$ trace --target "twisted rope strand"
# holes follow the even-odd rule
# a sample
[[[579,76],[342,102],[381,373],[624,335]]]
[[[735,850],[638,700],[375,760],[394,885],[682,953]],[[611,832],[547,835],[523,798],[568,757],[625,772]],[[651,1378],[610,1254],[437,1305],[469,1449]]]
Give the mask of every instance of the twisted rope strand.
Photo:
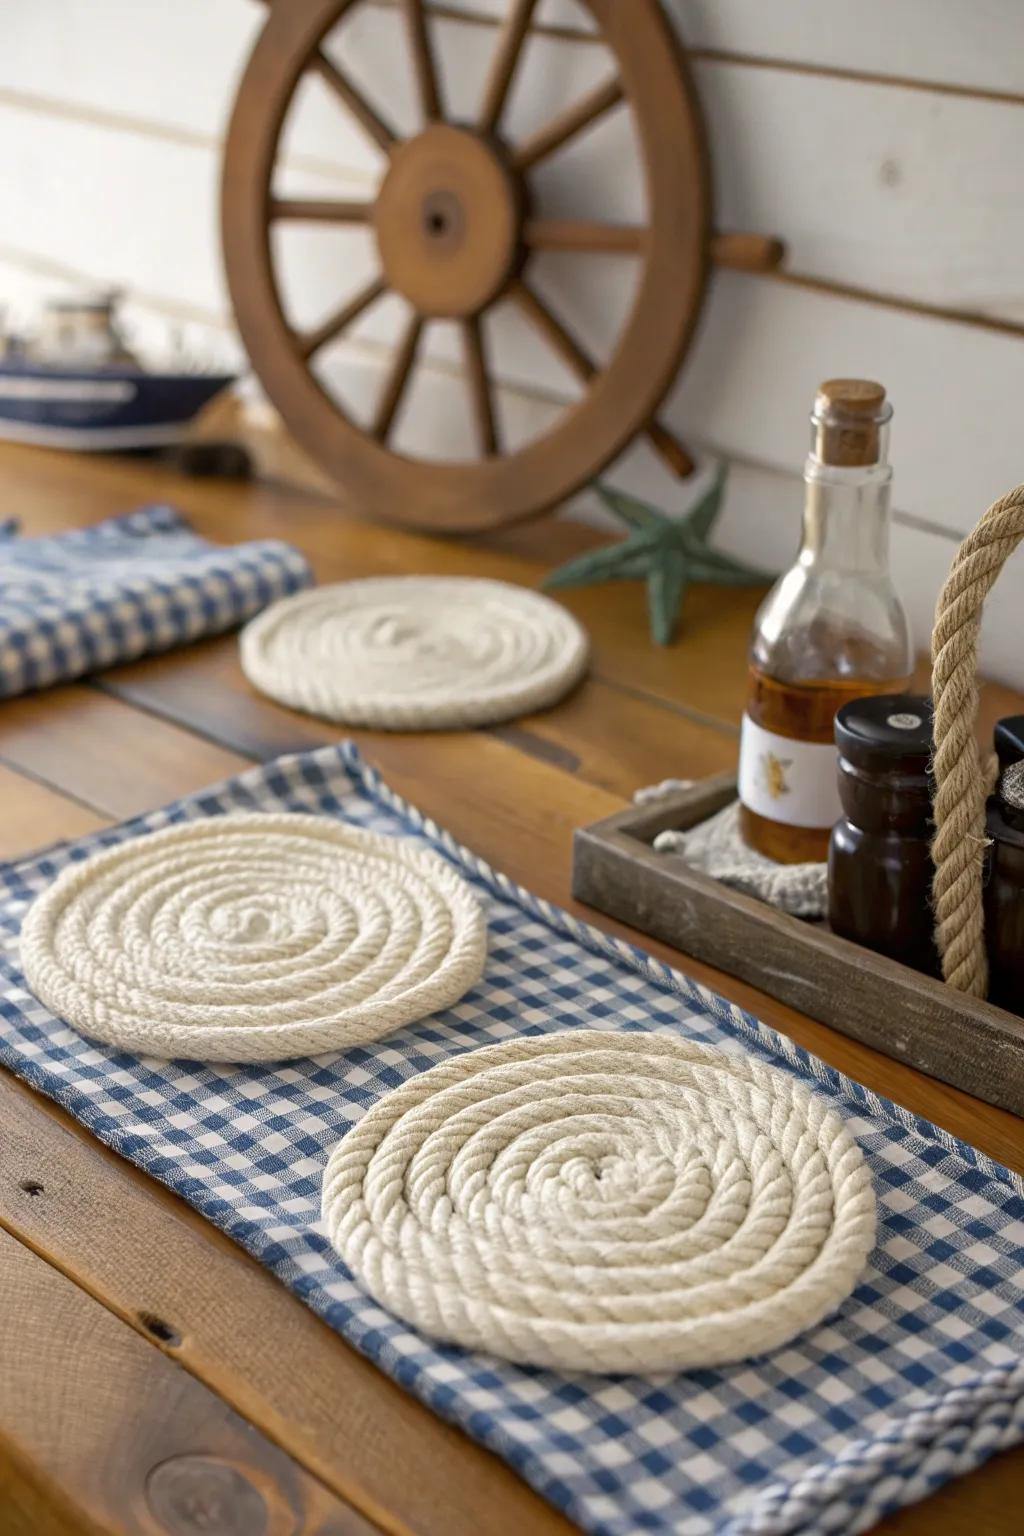
[[[1022,484],[992,504],[960,547],[938,600],[932,640],[935,756],[934,835],[932,849],[935,872],[933,894],[937,943],[945,980],[957,990],[985,997],[988,977],[984,938],[982,877],[985,848],[985,803],[992,781],[991,763],[980,758],[975,735],[978,709],[977,651],[984,601],[1006,561],[1024,537],[1024,488]]]

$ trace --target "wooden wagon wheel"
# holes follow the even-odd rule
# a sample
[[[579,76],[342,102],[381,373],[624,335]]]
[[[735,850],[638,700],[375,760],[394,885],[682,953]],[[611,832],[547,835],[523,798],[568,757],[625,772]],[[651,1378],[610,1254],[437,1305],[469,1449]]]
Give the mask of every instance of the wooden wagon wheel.
[[[243,77],[228,133],[223,178],[223,241],[228,279],[239,327],[253,366],[296,439],[374,516],[428,529],[476,530],[534,516],[580,489],[643,428],[677,474],[693,468],[685,448],[652,419],[685,354],[702,301],[709,248],[709,192],[701,125],[683,58],[657,0],[581,0],[615,59],[616,75],[516,145],[502,138],[501,118],[537,0],[511,0],[473,124],[446,121],[423,0],[401,0],[419,91],[423,128],[403,140],[321,46],[330,30],[359,0],[274,3]],[[534,216],[529,171],[623,101],[633,114],[648,192],[649,220],[643,228]],[[305,71],[315,70],[389,159],[376,201],[287,199],[274,196],[272,182],[282,125]],[[586,387],[546,434],[513,452],[502,451],[480,318],[499,299],[511,299]],[[375,230],[381,274],[314,330],[298,334],[284,318],[269,232],[279,219],[369,224]],[[475,462],[441,463],[402,456],[387,446],[429,320],[444,317],[461,325],[467,384],[481,457]],[[607,365],[598,366],[529,282],[529,257],[540,250],[623,252],[644,263],[632,308]],[[313,357],[388,291],[402,295],[411,309],[367,430],[354,423],[310,371]]]

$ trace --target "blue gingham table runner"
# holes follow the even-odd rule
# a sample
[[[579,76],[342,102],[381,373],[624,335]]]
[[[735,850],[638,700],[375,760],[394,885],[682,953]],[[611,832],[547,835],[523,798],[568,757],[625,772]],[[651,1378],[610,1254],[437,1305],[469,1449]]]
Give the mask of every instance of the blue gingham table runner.
[[[155,504],[86,528],[47,537],[19,538],[15,521],[0,522],[0,699],[46,686],[235,627],[276,599],[311,583],[309,565],[297,550],[279,540],[260,540],[229,547],[215,546],[193,532],[179,512],[169,506]]]
[[[858,1532],[1024,1437],[1024,1188],[1020,1180],[967,1145],[842,1076],[729,1003],[621,941],[611,939],[510,883],[397,798],[347,745],[280,759],[171,807],[0,870],[0,1060],[73,1113],[104,1141],[177,1191],[256,1257],[381,1369],[511,1463],[537,1490],[585,1529],[606,1536],[655,1531],[681,1536],[779,1536],[783,1533]],[[661,1378],[598,1378],[528,1369],[429,1342],[362,1295],[330,1248],[318,1218],[321,1176],[329,1149],[381,1094],[453,1053],[520,1033],[583,1028],[670,1031],[768,1061],[810,1081],[846,1119],[870,1161],[879,1203],[879,1241],[867,1274],[839,1314],[782,1350],[746,1364]],[[457,1007],[368,1047],[278,1067],[224,1067],[136,1058],[88,1043],[28,995],[18,968],[18,929],[29,900],[71,860],[168,823],[250,809],[321,812],[440,850],[469,879],[488,909],[491,949],[485,978]]]

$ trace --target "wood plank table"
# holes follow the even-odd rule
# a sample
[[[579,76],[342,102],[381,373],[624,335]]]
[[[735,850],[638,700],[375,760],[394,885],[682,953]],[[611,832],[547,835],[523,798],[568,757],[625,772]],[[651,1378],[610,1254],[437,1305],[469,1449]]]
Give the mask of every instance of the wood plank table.
[[[554,1536],[572,1528],[498,1461],[430,1414],[354,1352],[261,1267],[167,1191],[102,1147],[57,1108],[0,1071],[0,1530],[7,1536],[104,1531],[242,1536],[392,1532],[422,1536]],[[594,636],[593,675],[571,699],[546,714],[480,733],[396,736],[351,732],[393,786],[517,881],[574,911],[569,892],[571,830],[617,810],[635,787],[670,775],[699,776],[733,764],[744,688],[744,646],[759,593],[694,590],[680,639],[666,651],[648,644],[642,591],[629,585],[572,593],[567,601]],[[255,696],[242,678],[231,636],[0,705],[0,856],[9,858],[148,809],[279,753],[335,741],[337,732]],[[181,480],[153,464],[65,457],[6,446],[0,453],[1,508],[34,534],[83,525],[151,500],[172,500],[212,539],[287,536],[307,553],[321,581],[378,572],[464,572],[535,584],[544,571],[599,536],[558,520],[458,544],[372,527],[343,512],[329,496],[263,480],[244,486]],[[1024,1172],[1022,1122],[839,1036],[708,967],[683,960],[687,970],[853,1076]],[[1024,1451],[1010,1452],[883,1526],[892,1536],[1007,1536],[1019,1530]],[[986,699],[987,718],[1022,707],[1017,696],[992,689]],[[678,964],[680,956],[652,942],[651,951]]]

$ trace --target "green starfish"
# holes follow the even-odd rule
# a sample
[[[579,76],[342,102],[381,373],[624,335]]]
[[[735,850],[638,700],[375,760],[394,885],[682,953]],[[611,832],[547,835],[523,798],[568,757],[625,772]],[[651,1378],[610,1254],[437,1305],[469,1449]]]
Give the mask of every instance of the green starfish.
[[[650,632],[655,643],[666,646],[673,639],[687,589],[693,582],[743,587],[771,581],[771,576],[708,546],[708,540],[721,510],[726,477],[724,469],[701,499],[685,513],[671,518],[652,506],[605,485],[596,484],[594,489],[609,510],[632,530],[621,543],[588,552],[559,567],[544,580],[545,588],[563,588],[590,585],[613,580],[642,580],[646,581]]]

